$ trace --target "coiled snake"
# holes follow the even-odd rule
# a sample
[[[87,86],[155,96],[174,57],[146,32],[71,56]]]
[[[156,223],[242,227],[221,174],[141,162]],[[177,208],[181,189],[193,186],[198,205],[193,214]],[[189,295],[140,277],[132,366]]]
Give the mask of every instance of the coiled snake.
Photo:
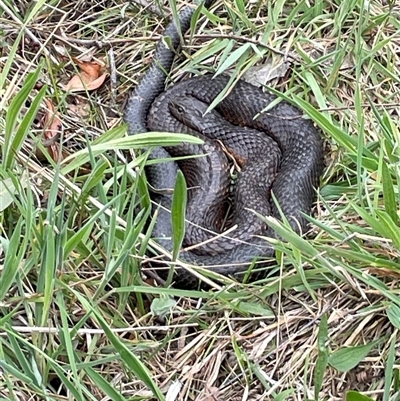
[[[305,229],[307,222],[302,213],[309,214],[322,169],[322,141],[311,121],[299,117],[300,111],[283,100],[266,113],[261,113],[276,97],[240,80],[232,90],[217,106],[215,111],[202,117],[204,112],[228,83],[229,77],[221,75],[214,78],[209,75],[195,77],[181,82],[164,92],[165,72],[170,70],[174,55],[162,39],[157,46],[153,62],[130,97],[125,113],[129,134],[150,131],[196,133],[201,136],[207,135],[204,146],[184,144],[168,148],[157,148],[152,151],[151,158],[161,159],[184,155],[202,154],[206,156],[188,160],[179,165],[172,161],[147,166],[146,174],[149,182],[153,188],[174,188],[178,168],[182,168],[189,186],[195,187],[190,193],[186,218],[196,224],[187,226],[185,245],[192,245],[210,238],[209,232],[197,226],[206,225],[208,230],[217,231],[222,210],[220,203],[215,204],[215,198],[221,198],[224,203],[228,192],[227,159],[216,139],[222,139],[229,152],[234,154],[242,168],[237,186],[232,224],[237,224],[237,229],[228,235],[206,243],[195,250],[180,252],[180,259],[193,265],[204,266],[217,273],[242,279],[252,261],[256,258],[265,260],[274,256],[274,248],[259,235],[276,238],[275,232],[266,226],[252,210],[264,215],[281,216],[275,203],[271,201],[271,190],[294,231],[299,233]],[[170,251],[172,247],[172,235],[171,216],[166,210],[171,208],[172,194],[156,194],[152,200],[162,205],[153,233],[159,243]],[[197,278],[184,269],[176,269],[173,284],[179,287],[195,287],[198,283]],[[179,13],[181,32],[188,30],[195,7],[186,7]],[[181,38],[173,21],[164,32],[175,50]],[[252,275],[251,280],[263,277],[266,269],[257,269]],[[209,6],[213,0],[207,0],[204,5]],[[224,124],[222,118],[229,122]]]

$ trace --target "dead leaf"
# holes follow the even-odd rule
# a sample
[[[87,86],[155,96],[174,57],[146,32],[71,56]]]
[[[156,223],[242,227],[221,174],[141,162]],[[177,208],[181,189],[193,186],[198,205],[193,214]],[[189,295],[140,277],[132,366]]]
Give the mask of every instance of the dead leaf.
[[[369,273],[383,278],[388,277],[398,280],[400,276],[400,274],[397,272],[396,271],[385,268],[380,267],[378,268],[370,267],[368,270]]]
[[[69,115],[73,117],[78,117],[81,119],[88,119],[90,115],[90,106],[88,102],[82,101],[82,99],[81,98],[77,104],[68,104],[68,107]]]
[[[69,82],[65,85],[63,85],[63,89],[70,92],[79,92],[88,90],[89,91],[97,89],[102,85],[108,73],[103,73],[104,67],[98,63],[92,62],[84,62],[74,58],[74,60],[79,67],[81,71],[80,73],[73,76]]]
[[[45,99],[46,104],[47,108],[47,112],[45,116],[43,125],[45,130],[44,133],[44,140],[43,145],[48,149],[51,156],[54,161],[58,162],[62,160],[64,156],[60,152],[60,146],[58,140],[60,137],[62,129],[62,123],[58,112],[55,111],[55,107],[50,99]]]
[[[282,59],[269,59],[261,65],[254,66],[249,68],[243,76],[242,79],[254,85],[259,87],[266,84],[274,79],[284,77],[291,65],[291,63]]]

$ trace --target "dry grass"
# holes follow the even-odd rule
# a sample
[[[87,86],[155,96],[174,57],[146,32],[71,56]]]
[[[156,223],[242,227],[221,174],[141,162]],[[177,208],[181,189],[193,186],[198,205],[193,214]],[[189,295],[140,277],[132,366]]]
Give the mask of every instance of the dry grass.
[[[399,246],[400,156],[398,121],[400,114],[400,4],[381,1],[321,2],[292,1],[216,2],[208,18],[202,16],[193,35],[186,35],[187,41],[170,77],[174,80],[185,78],[190,73],[223,68],[227,56],[242,48],[243,52],[229,71],[241,75],[254,65],[267,64],[278,68],[278,76],[267,84],[285,93],[315,120],[326,139],[326,167],[308,240],[292,237],[292,244],[279,244],[283,257],[263,282],[247,285],[233,283],[217,292],[182,291],[152,286],[152,281],[142,282],[139,272],[148,245],[144,225],[148,215],[136,215],[134,202],[141,187],[134,169],[143,167],[144,159],[131,159],[132,151],[122,152],[144,144],[133,138],[125,139],[121,116],[126,98],[149,64],[157,40],[171,13],[167,3],[162,11],[152,3],[148,7],[124,1],[70,1],[2,2],[0,22],[2,34],[1,113],[0,117],[2,153],[1,181],[8,186],[12,196],[2,188],[0,227],[0,396],[8,400],[130,400],[153,399],[184,400],[342,400],[367,400],[360,393],[377,400],[399,400],[398,370],[400,314],[398,281],[400,260]],[[61,89],[78,71],[76,58],[103,64],[108,79],[96,90],[69,94]],[[80,148],[87,152],[67,164],[53,161],[76,153]],[[42,62],[37,81],[29,90],[29,76]],[[48,102],[54,105],[59,124],[51,125]],[[352,347],[372,344],[368,353]],[[56,137],[49,128],[62,128]],[[27,117],[36,117],[32,127]]]

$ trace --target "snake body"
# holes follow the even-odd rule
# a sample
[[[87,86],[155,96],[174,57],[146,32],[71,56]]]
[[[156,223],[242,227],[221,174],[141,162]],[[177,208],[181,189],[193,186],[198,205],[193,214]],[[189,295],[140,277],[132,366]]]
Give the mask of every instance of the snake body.
[[[180,120],[173,108],[190,98],[195,104],[192,110],[203,109],[199,103],[207,105],[211,104],[229,82],[229,77],[221,75],[214,78],[209,75],[195,77],[179,83],[164,92],[165,72],[170,70],[174,54],[162,40],[157,44],[154,61],[130,97],[125,113],[129,134],[144,132],[149,130],[193,133],[204,138],[204,146],[183,143],[179,146],[154,149],[149,157],[156,159],[168,159],[172,156],[200,154],[205,156],[186,161],[180,166],[172,161],[149,165],[145,173],[151,186],[157,188],[174,188],[178,169],[182,167],[188,183],[200,189],[189,196],[189,202],[195,205],[187,215],[189,220],[195,220],[199,206],[203,208],[203,216],[211,216],[204,194],[212,194],[211,198],[227,198],[227,160],[215,139],[228,139],[228,149],[232,148],[237,158],[243,158],[244,165],[236,193],[236,222],[238,229],[234,233],[203,246],[197,250],[181,252],[180,259],[189,263],[206,267],[214,272],[242,279],[254,259],[265,260],[274,256],[274,249],[267,241],[257,235],[262,234],[268,237],[277,238],[277,234],[269,228],[249,209],[253,209],[263,215],[271,215],[280,219],[280,212],[269,196],[272,190],[282,212],[288,220],[294,231],[300,233],[306,228],[307,221],[303,214],[309,214],[322,170],[322,139],[310,120],[299,118],[300,111],[283,100],[265,113],[261,112],[277,98],[244,81],[238,81],[232,90],[216,107],[216,114],[185,125],[186,114]],[[172,194],[158,194],[153,197],[154,202],[161,205],[153,233],[159,243],[168,250],[172,249],[172,230],[170,210],[172,202]],[[198,283],[197,278],[184,269],[177,269],[174,277],[175,287],[195,287]],[[164,32],[174,49],[179,45],[180,37],[176,24],[172,21]],[[194,8],[186,7],[179,14],[181,31],[185,32],[189,27]],[[190,244],[203,240],[204,230],[188,228],[185,241]],[[266,271],[256,269],[250,279],[255,279],[264,276]],[[220,129],[220,117],[228,121],[226,130]],[[213,206],[215,216],[221,212],[217,206]],[[215,222],[210,222],[211,230],[217,229]],[[204,5],[209,6],[213,0],[207,0]]]
[[[215,111],[206,114],[209,104],[187,95],[181,96],[168,93],[166,104],[162,95],[159,101],[155,101],[149,113],[148,124],[150,129],[157,130],[172,129],[177,132],[184,132],[189,128],[193,134],[201,137],[205,142],[205,148],[201,146],[184,145],[167,148],[168,152],[173,156],[204,154],[203,148],[208,153],[204,160],[190,159],[178,163],[185,176],[189,189],[189,200],[186,211],[186,218],[190,223],[186,225],[185,245],[197,245],[193,252],[215,254],[234,250],[240,243],[251,241],[254,235],[263,235],[268,227],[252,210],[256,210],[261,215],[272,215],[272,204],[268,201],[271,197],[271,189],[281,160],[281,151],[273,139],[256,130],[231,124]],[[215,232],[221,232],[220,226],[226,211],[224,207],[229,187],[229,166],[221,147],[212,140],[217,140],[222,142],[230,156],[234,157],[240,172],[235,188],[231,225],[237,225],[234,234],[216,238]],[[171,113],[165,120],[165,103]],[[198,246],[205,241],[210,241]]]

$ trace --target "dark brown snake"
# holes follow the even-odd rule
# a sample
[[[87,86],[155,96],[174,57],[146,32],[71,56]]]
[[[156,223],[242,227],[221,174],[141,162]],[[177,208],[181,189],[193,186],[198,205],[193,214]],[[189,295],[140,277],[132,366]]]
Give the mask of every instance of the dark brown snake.
[[[149,165],[146,170],[147,179],[153,188],[174,188],[178,169],[182,169],[189,187],[194,187],[189,191],[186,217],[192,224],[186,226],[185,245],[194,245],[213,236],[210,232],[219,230],[220,220],[224,210],[220,202],[224,203],[228,193],[229,181],[227,159],[216,139],[222,140],[229,152],[234,154],[242,168],[236,187],[232,225],[237,225],[237,229],[227,235],[218,238],[190,251],[182,251],[179,256],[181,260],[194,265],[203,266],[214,272],[239,279],[243,278],[254,260],[263,260],[251,271],[250,280],[265,277],[267,261],[274,257],[274,248],[260,235],[277,239],[277,234],[262,221],[253,211],[265,216],[271,216],[281,219],[279,210],[271,198],[271,191],[275,197],[281,210],[295,232],[302,233],[308,224],[304,214],[309,215],[323,166],[322,159],[323,154],[321,137],[310,120],[299,118],[300,111],[283,100],[266,113],[261,113],[276,97],[240,80],[212,113],[203,116],[204,112],[229,82],[229,76],[198,76],[179,83],[164,92],[165,73],[170,70],[175,53],[168,48],[162,39],[157,47],[153,62],[129,99],[125,114],[130,135],[150,131],[194,133],[204,139],[204,145],[194,145],[183,143],[179,146],[153,149],[150,159],[161,159],[187,155],[205,155],[178,163],[173,161]],[[153,201],[161,206],[153,234],[157,242],[168,250],[172,249],[172,234],[171,215],[167,210],[171,208],[172,194],[155,194]],[[184,269],[175,269],[174,287],[192,288],[198,286],[198,279]],[[189,27],[195,8],[186,7],[179,14],[181,31],[185,32]],[[164,32],[175,50],[178,46],[181,38],[173,21]],[[213,0],[207,0],[205,6],[210,5]]]

